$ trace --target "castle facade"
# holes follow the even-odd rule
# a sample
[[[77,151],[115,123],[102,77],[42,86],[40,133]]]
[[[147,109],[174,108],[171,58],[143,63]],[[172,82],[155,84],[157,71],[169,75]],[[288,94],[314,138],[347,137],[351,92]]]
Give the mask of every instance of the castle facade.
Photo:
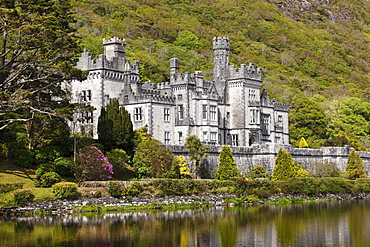
[[[169,69],[170,81],[161,83],[140,82],[139,61],[131,63],[125,56],[126,40],[115,37],[103,41],[104,51],[96,60],[92,59],[88,51],[84,50],[76,66],[81,70],[89,72],[86,80],[82,81],[73,80],[67,83],[67,87],[71,94],[71,102],[78,103],[83,103],[96,107],[95,111],[84,113],[89,116],[88,120],[79,122],[77,126],[77,131],[89,132],[97,139],[97,127],[100,110],[112,99],[118,99],[121,106],[125,108],[130,114],[134,129],[147,126],[150,134],[166,145],[183,145],[187,135],[197,135],[203,143],[214,145],[249,146],[256,144],[289,144],[288,114],[289,106],[270,98],[265,90],[261,91],[262,83],[262,71],[251,63],[247,65],[243,64],[238,68],[229,64],[230,40],[226,37],[214,37],[213,42],[214,60],[213,81],[206,81],[200,72],[188,73],[180,73],[180,61],[176,58],[171,58]]]

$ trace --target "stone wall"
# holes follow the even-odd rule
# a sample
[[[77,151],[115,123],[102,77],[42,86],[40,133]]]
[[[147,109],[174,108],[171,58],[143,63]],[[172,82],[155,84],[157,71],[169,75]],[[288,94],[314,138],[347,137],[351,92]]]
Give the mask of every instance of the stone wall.
[[[263,165],[266,171],[272,173],[275,163],[275,158],[281,146],[283,148],[291,154],[294,161],[301,164],[302,166],[306,168],[315,163],[335,163],[341,171],[345,171],[348,157],[352,149],[348,146],[342,147],[324,147],[320,149],[298,148],[294,148],[290,145],[268,144],[264,144],[262,145],[254,145],[247,147],[232,147],[233,155],[238,168],[244,173],[248,172],[254,165]],[[208,154],[208,159],[203,162],[203,166],[208,172],[213,178],[217,169],[219,161],[219,155],[223,146],[210,146],[210,150]],[[177,145],[170,146],[175,156],[184,156],[187,161],[190,162],[189,156],[187,151],[183,146]],[[366,171],[370,173],[370,152],[358,152],[364,163]]]

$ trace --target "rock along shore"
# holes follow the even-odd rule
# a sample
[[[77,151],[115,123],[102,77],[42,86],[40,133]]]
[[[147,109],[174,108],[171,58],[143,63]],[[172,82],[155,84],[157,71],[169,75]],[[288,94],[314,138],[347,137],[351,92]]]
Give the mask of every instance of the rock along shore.
[[[234,206],[234,204],[225,202],[226,199],[237,199],[236,194],[218,194],[218,195],[206,193],[199,195],[185,195],[181,196],[159,195],[150,195],[131,197],[114,198],[109,196],[105,196],[98,198],[91,197],[81,198],[74,200],[56,200],[35,202],[29,203],[24,207],[6,207],[0,208],[0,215],[21,215],[31,213],[37,211],[50,213],[58,215],[75,214],[74,206],[85,206],[92,205],[103,208],[106,207],[129,207],[140,206],[144,207],[152,203],[158,203],[159,205],[168,204],[200,204],[198,205],[205,204],[215,207],[220,206]],[[345,200],[366,199],[370,199],[370,193],[357,193],[355,194],[327,194],[314,197],[309,197],[305,195],[275,195],[270,197],[267,201],[275,201],[285,197],[288,199],[300,199],[323,200]],[[250,203],[247,205],[260,205],[265,203],[265,201],[254,203]]]

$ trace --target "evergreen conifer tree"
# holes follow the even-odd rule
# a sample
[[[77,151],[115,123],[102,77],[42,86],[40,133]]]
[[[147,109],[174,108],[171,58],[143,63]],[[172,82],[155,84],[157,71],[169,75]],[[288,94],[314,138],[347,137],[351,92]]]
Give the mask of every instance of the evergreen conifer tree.
[[[123,149],[130,155],[133,151],[134,144],[133,141],[134,134],[133,127],[128,111],[124,107],[120,107],[118,100],[111,100],[109,104],[108,103],[106,107],[101,109],[101,114],[99,118],[98,127],[98,137],[100,141],[104,146],[106,150],[111,150],[115,148]]]
[[[298,147],[301,148],[307,148],[308,146],[307,142],[304,137],[301,137]]]
[[[349,155],[348,158],[348,163],[346,167],[346,173],[349,179],[355,179],[365,177],[364,170],[364,165],[363,161],[358,153],[354,150],[352,150]]]
[[[216,178],[220,180],[226,180],[232,177],[238,176],[239,173],[235,162],[233,157],[231,148],[228,146],[223,146],[221,151],[219,161],[219,165],[216,174]]]
[[[287,178],[294,177],[296,174],[296,168],[290,153],[281,148],[280,149],[276,158],[275,165],[272,176],[274,180],[283,180]]]

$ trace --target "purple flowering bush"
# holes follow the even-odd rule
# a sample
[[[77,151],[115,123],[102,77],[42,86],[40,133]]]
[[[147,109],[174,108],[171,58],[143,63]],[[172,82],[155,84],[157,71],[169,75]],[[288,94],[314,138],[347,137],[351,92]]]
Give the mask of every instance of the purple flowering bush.
[[[113,168],[112,164],[110,164],[108,160],[101,151],[97,147],[93,146],[86,146],[86,147],[79,149],[78,153],[76,157],[75,168],[74,166],[76,179],[78,183],[88,180],[106,180],[112,178],[113,172]]]

